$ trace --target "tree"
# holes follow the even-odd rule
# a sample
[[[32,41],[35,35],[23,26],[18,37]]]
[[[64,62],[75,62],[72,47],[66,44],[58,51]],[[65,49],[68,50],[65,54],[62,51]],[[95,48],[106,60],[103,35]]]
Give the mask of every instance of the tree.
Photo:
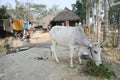
[[[108,25],[109,25],[108,22],[108,0],[104,0],[104,32],[103,39],[105,40],[103,40],[106,44],[108,41],[109,30]]]
[[[93,21],[92,25],[93,23],[93,32],[96,33],[97,33],[97,15],[96,17],[97,9],[97,1],[94,0],[93,5],[93,16],[92,17]]]
[[[120,14],[119,14],[118,18],[119,16],[118,22],[119,20],[118,25],[118,42],[119,40],[118,45],[119,49],[120,47]],[[119,13],[120,13],[120,9],[119,8]]]
[[[15,0],[16,5],[15,14],[16,18],[24,20],[28,20],[28,14],[27,16],[28,12],[27,6],[28,5],[24,6],[24,3],[22,3],[17,0]]]
[[[24,3],[20,2],[17,0],[15,0],[16,4],[16,12],[17,18],[19,18],[23,20],[27,20],[30,21],[34,19],[39,19],[47,13],[46,9],[46,5],[41,4],[37,4],[29,2],[28,1]]]
[[[118,48],[120,48],[120,1],[118,0],[114,0],[114,3],[118,3],[114,5],[116,6],[113,6],[113,10],[115,7],[116,11],[116,20],[118,28]]]
[[[118,44],[117,45],[120,49],[120,5],[115,5],[112,7],[114,18],[114,26],[116,26],[118,30]]]
[[[8,12],[11,16],[12,14],[12,18],[18,18],[16,19],[26,20],[24,21],[28,20],[29,21],[34,20],[38,20],[43,17],[47,15],[48,14],[56,12],[57,12],[61,11],[57,8],[60,6],[56,5],[53,5],[53,7],[48,9],[47,10],[46,5],[42,4],[31,3],[33,2],[30,0],[29,1],[27,0],[27,2],[23,2],[25,3],[18,1],[20,0],[15,0],[16,6],[15,10],[14,8],[13,10],[11,6],[8,2],[6,6],[8,6],[9,7]]]
[[[51,9],[50,7],[47,11],[47,14],[56,13],[62,11],[59,9],[59,5],[53,5]]]
[[[33,10],[32,10],[35,15],[34,18],[35,16],[38,20],[39,19],[47,14],[46,5],[40,4],[33,4],[32,6]]]
[[[7,11],[7,7],[6,6],[2,6],[0,9],[0,19],[6,19],[10,18],[10,16]]]
[[[92,0],[87,0],[86,3],[86,23],[90,28],[90,23],[89,19],[90,19],[91,12],[92,8],[91,10],[92,6]]]
[[[101,12],[100,4],[100,0],[98,0],[97,3],[97,28],[98,34],[97,32],[98,36],[98,42],[100,42],[101,38],[100,39],[101,33],[101,19],[100,12],[101,14],[100,10]]]
[[[85,20],[86,16],[86,0],[82,0],[82,2],[78,0],[76,0],[76,3],[74,4],[72,4],[72,10],[80,17],[82,25],[83,24],[85,24],[83,23],[87,20]]]
[[[118,46],[119,49],[120,47],[120,13],[119,15],[120,11],[120,1],[118,0],[111,0],[113,1],[110,0],[109,3],[110,8],[109,11],[109,21],[111,26],[114,30],[114,34],[116,34],[116,30],[118,30],[118,36],[116,37],[112,36],[114,37],[111,39],[113,39],[113,43],[114,46]],[[117,44],[114,44],[116,41],[117,39]]]

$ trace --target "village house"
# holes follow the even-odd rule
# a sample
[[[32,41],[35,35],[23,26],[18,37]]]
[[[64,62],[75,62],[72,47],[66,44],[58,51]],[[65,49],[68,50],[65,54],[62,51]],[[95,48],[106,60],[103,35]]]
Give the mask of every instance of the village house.
[[[80,20],[79,16],[72,11],[65,7],[65,9],[58,13],[53,13],[46,16],[42,18],[38,21],[38,25],[34,28],[38,29],[42,29],[45,30],[45,28],[48,32],[53,26],[57,25],[64,26],[76,26],[76,23],[77,25],[80,21]]]
[[[68,8],[65,7],[65,9],[56,15],[51,22],[51,27],[56,25],[69,26],[76,26],[76,23],[77,25],[80,21],[80,19],[78,15],[73,12],[73,11],[68,9]]]

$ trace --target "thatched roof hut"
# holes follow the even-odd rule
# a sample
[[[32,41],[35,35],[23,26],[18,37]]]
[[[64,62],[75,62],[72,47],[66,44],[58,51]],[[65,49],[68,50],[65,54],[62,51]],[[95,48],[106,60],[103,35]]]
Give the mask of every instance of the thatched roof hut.
[[[56,25],[60,25],[71,26],[75,26],[76,22],[78,23],[80,20],[79,16],[72,11],[67,8],[65,8],[65,9],[54,17],[52,21],[53,26]]]
[[[37,25],[42,26],[42,28],[46,28],[47,29],[50,24],[50,23],[56,15],[56,13],[51,13],[53,14],[48,14],[48,15],[42,18],[38,21],[39,24]]]
[[[75,20],[79,20],[81,19],[77,16],[79,15],[77,15],[72,11],[67,8],[66,8],[56,16],[53,20],[54,21],[60,21],[71,20],[69,21]]]
[[[75,26],[77,22],[78,24],[80,20],[80,19],[78,15],[77,15],[72,11],[67,8],[64,9],[64,10],[58,13],[53,13],[46,16],[42,18],[38,21],[39,24],[37,25],[45,29],[49,29],[53,26],[58,25],[71,26]]]

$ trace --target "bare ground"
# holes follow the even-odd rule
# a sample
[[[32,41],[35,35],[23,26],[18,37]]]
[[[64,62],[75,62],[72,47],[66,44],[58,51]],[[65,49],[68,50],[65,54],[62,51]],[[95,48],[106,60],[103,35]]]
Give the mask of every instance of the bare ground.
[[[69,61],[69,55],[66,51],[64,54],[64,49],[60,47],[59,46],[58,53],[59,51],[58,55],[60,60],[60,64],[57,64],[54,59],[52,56],[51,58],[49,46],[50,45],[49,43],[42,46],[35,46],[25,51],[19,51],[19,52],[6,55],[0,56],[0,73],[1,77],[0,78],[3,80],[89,80],[91,77],[92,79],[94,78],[88,75],[85,75],[80,71],[81,67],[81,65],[79,65],[77,60],[75,60],[75,64],[74,68],[70,68]],[[61,53],[61,51],[62,49],[63,53]],[[43,45],[42,43],[41,45]]]

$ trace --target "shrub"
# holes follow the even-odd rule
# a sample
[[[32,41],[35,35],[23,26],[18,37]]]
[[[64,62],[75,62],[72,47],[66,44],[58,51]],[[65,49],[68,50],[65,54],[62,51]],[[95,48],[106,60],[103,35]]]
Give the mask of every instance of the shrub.
[[[107,78],[108,79],[112,77],[112,76],[115,77],[116,77],[116,75],[113,69],[112,70],[112,65],[109,63],[105,62],[100,65],[101,66],[96,66],[93,62],[92,60],[87,60],[87,62],[83,70],[84,72],[93,76],[94,76],[102,78]]]

